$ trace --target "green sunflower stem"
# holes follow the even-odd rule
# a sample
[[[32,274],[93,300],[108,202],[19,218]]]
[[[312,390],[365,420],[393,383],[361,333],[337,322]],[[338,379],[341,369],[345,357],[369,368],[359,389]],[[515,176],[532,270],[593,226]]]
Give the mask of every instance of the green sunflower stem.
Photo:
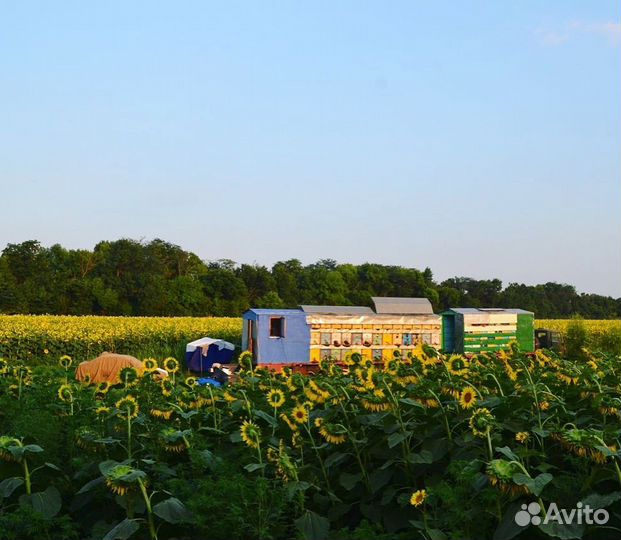
[[[493,459],[493,451],[491,439],[491,431],[489,427],[486,430],[486,438],[487,440],[489,457],[490,461]]]
[[[157,533],[154,522],[152,509],[150,497],[149,497],[144,484],[139,477],[138,482],[143,498],[145,502],[145,506],[147,511],[147,517],[149,528],[150,540],[157,540]]]
[[[132,435],[132,432],[131,425],[132,427],[131,418],[129,407],[127,409],[127,447],[128,459],[131,463],[132,457],[132,443],[131,439]]]
[[[31,495],[31,477],[28,465],[28,460],[24,457],[22,461],[22,464],[24,473],[24,477],[26,493],[27,495]]]

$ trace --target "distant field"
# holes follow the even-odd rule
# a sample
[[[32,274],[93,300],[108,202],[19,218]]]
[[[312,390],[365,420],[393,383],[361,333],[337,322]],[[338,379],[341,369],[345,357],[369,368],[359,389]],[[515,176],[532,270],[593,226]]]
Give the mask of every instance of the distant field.
[[[142,358],[152,356],[160,358],[167,356],[182,357],[186,343],[204,336],[216,337],[239,344],[241,340],[241,318],[144,317],[57,316],[0,315],[0,357],[26,360],[41,359],[48,357],[57,358],[65,353],[79,360],[93,357],[104,351],[108,351],[131,354]]]
[[[104,351],[127,353],[144,358],[151,356],[159,358],[172,355],[181,358],[187,342],[206,336],[221,338],[237,344],[241,343],[241,318],[195,317],[131,317],[0,315],[0,357],[24,360],[41,360],[47,357],[54,358],[67,354],[79,360],[93,357]],[[588,345],[613,350],[616,343],[621,343],[621,320],[583,320],[583,324],[587,332]],[[542,327],[566,333],[570,320],[542,320],[535,321],[536,327]]]

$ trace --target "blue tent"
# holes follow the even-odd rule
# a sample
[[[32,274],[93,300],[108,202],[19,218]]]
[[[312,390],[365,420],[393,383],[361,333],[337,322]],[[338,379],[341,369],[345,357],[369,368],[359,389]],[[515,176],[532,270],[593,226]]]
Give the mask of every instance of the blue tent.
[[[195,372],[202,372],[211,370],[214,363],[226,364],[231,362],[233,357],[234,349],[235,348],[233,344],[223,340],[205,337],[187,344],[185,357],[188,370]]]

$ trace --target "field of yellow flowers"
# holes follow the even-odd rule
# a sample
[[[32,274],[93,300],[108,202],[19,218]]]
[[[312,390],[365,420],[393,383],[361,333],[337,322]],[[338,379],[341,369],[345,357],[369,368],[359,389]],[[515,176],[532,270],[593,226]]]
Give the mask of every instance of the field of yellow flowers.
[[[620,356],[584,351],[579,361],[540,351],[527,357],[514,350],[465,358],[421,346],[406,357],[397,355],[379,367],[353,353],[342,366],[323,361],[318,374],[274,373],[254,366],[247,353],[240,357],[240,369],[234,382],[223,388],[199,385],[196,378],[184,376],[176,359],[146,359],[144,374],[126,367],[118,385],[79,383],[74,380],[75,360],[66,355],[33,368],[16,361],[0,361],[0,538],[117,539],[215,538],[341,540],[370,538],[403,540],[580,538],[599,539],[618,538],[621,530],[621,377]],[[558,515],[556,509],[588,509],[597,510],[601,522],[582,520],[564,524],[543,519]],[[539,508],[539,522],[514,519],[521,508]],[[172,376],[161,380],[154,368],[164,365]]]
[[[241,318],[143,317],[58,316],[0,315],[0,357],[22,360],[28,362],[57,358],[65,354],[81,360],[94,357],[103,351],[116,352],[143,357],[156,356],[161,357],[171,356],[182,357],[186,343],[204,336],[218,337],[237,344],[241,342]],[[537,320],[536,326],[558,331],[565,335],[572,324],[582,324],[586,333],[586,344],[595,350],[604,344],[604,349],[614,349],[621,336],[621,320],[589,320],[576,322],[571,320]],[[616,335],[616,341],[611,338]]]
[[[25,361],[58,357],[65,354],[81,360],[94,357],[104,351],[123,353],[142,357],[155,356],[181,356],[186,343],[204,336],[216,337],[237,343],[241,341],[241,318],[147,317],[58,316],[0,315],[0,357],[19,359]]]

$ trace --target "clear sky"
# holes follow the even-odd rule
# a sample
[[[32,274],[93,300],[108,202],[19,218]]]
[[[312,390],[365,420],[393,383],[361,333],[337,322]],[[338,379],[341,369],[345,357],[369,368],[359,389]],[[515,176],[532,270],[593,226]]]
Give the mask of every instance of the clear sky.
[[[553,281],[572,283],[581,291],[621,296],[621,28],[618,1],[417,1],[207,2],[203,1],[39,2],[0,0],[0,250],[6,243],[38,238],[45,245],[90,248],[101,239],[161,237],[207,258],[266,264],[293,257],[308,263],[324,257],[357,264],[366,261],[433,269],[438,280],[457,275],[530,283]]]

